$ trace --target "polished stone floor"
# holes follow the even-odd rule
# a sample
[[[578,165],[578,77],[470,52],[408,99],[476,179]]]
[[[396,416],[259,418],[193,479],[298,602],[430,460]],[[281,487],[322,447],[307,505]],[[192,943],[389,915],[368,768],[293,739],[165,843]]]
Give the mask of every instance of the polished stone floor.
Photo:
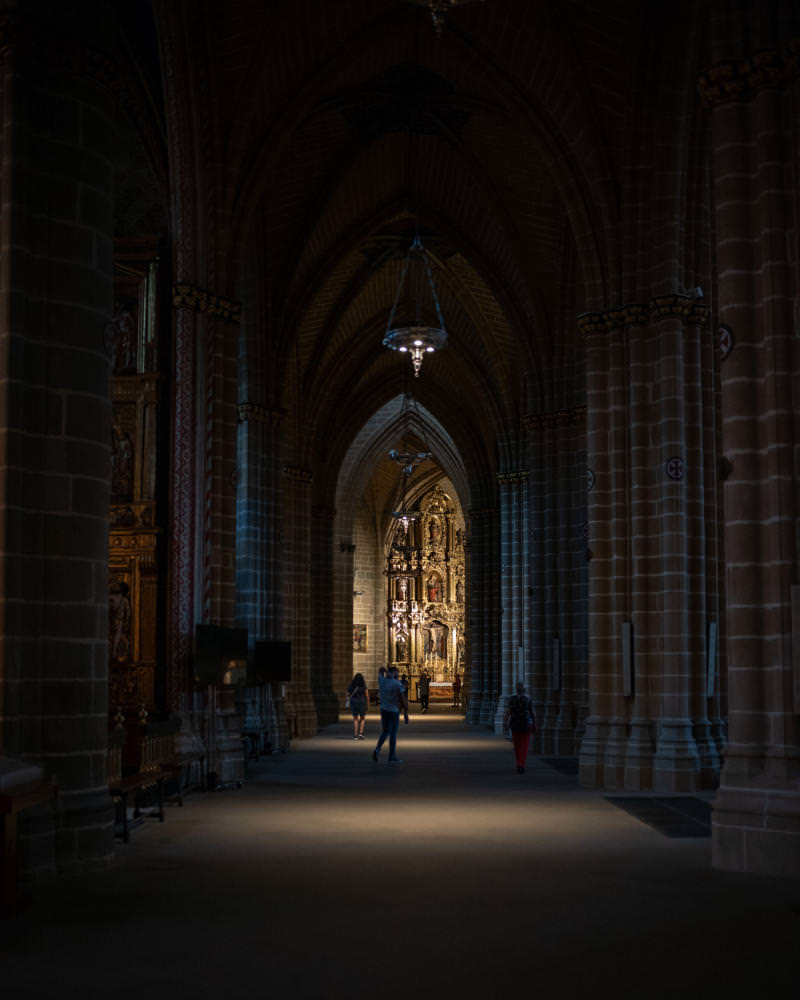
[[[371,718],[366,742],[353,742],[345,720],[309,740],[292,742],[291,752],[251,762],[242,788],[191,794],[182,808],[170,807],[164,825],[150,820],[135,830],[113,869],[42,884],[18,916],[0,923],[0,996],[5,1000],[148,998],[205,998],[486,997],[502,996],[619,997],[784,996],[786,981],[797,981],[797,944],[800,939],[800,883],[712,871],[708,836],[668,836],[608,801],[603,792],[578,789],[577,778],[533,756],[525,774],[517,775],[509,743],[441,709],[400,727],[399,767],[370,759],[377,723]]]

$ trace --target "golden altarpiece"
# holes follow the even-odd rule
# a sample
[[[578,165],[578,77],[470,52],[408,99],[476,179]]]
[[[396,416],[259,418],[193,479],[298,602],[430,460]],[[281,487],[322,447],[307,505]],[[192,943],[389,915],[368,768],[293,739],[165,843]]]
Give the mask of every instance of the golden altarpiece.
[[[423,497],[418,508],[395,520],[387,554],[389,662],[408,675],[412,691],[424,668],[433,682],[431,692],[434,698],[438,688],[449,696],[455,674],[463,675],[465,640],[464,631],[465,559],[463,518],[449,496],[438,485]]]
[[[112,377],[111,504],[109,518],[109,710],[129,717],[135,711],[144,719],[156,701],[155,681],[158,650],[157,616],[159,596],[157,481],[159,388],[157,320],[158,316],[158,247],[154,241],[145,239],[115,246],[115,313],[106,330],[106,347],[111,359]]]

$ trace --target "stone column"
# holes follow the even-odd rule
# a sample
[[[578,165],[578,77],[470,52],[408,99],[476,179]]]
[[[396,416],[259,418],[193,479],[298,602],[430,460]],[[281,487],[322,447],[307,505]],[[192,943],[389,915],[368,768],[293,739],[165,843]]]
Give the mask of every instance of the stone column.
[[[520,662],[520,651],[524,654],[524,645],[528,632],[525,611],[526,607],[527,533],[527,471],[498,474],[500,500],[500,586],[502,615],[501,624],[501,644],[500,683],[499,698],[495,709],[494,728],[498,736],[503,730],[502,722],[508,697],[514,692],[516,682],[521,681],[527,685],[527,673],[525,661]]]
[[[722,363],[723,452],[731,467],[724,489],[728,612],[729,742],[712,820],[712,859],[718,869],[800,877],[800,699],[797,513],[800,497],[797,455],[800,432],[796,402],[798,302],[798,129],[800,13],[772,4],[742,4],[735,5],[743,15],[750,14],[762,33],[757,36],[735,30],[739,22],[728,14],[711,20],[716,63],[701,76],[700,90],[711,113],[718,266],[719,315],[724,356]],[[777,19],[767,14],[784,14],[780,36]]]
[[[37,25],[32,7],[24,25],[5,18],[0,25],[0,62],[3,124],[0,223],[0,453],[0,744],[5,752],[39,765],[60,789],[61,817],[54,840],[51,823],[28,843],[27,868],[68,870],[109,862],[113,855],[112,808],[105,777],[108,706],[107,650],[108,618],[107,589],[110,452],[110,364],[103,338],[113,307],[112,273],[114,106],[110,92],[94,73],[100,62],[91,50],[49,22]]]
[[[338,721],[340,704],[333,685],[334,644],[333,637],[334,609],[333,605],[334,583],[334,534],[335,508],[316,508],[312,510],[311,582],[312,604],[312,614],[311,625],[313,640],[311,644],[311,687],[319,725],[326,725]],[[350,579],[352,592],[352,570]]]
[[[707,531],[716,534],[716,454],[713,434],[707,435],[703,423],[713,412],[714,357],[703,305],[685,295],[663,295],[644,303],[581,320],[588,337],[589,381],[590,530],[592,596],[591,653],[592,710],[581,752],[581,775],[585,785],[684,792],[715,783],[719,761],[708,723],[706,665],[709,595],[716,595],[716,563],[708,561]]]
[[[491,508],[470,510],[469,523],[471,579],[469,598],[469,621],[468,632],[471,638],[471,693],[467,717],[469,723],[494,727],[499,687],[500,639],[499,616],[499,589],[497,540],[495,528],[496,511]]]
[[[311,514],[312,473],[301,467],[286,465],[283,469],[284,500],[283,519],[287,550],[287,570],[284,581],[286,589],[286,632],[292,644],[292,679],[289,689],[290,708],[294,715],[295,735],[302,737],[315,735],[318,727],[318,719],[311,688],[311,664],[310,643],[311,621]]]
[[[618,787],[623,779],[625,746],[624,739],[627,712],[624,701],[621,656],[621,627],[626,618],[628,558],[628,518],[625,450],[627,428],[625,346],[623,330],[617,327],[607,328],[601,317],[593,316],[581,318],[581,327],[586,337],[587,376],[587,480],[589,524],[588,543],[593,555],[589,570],[589,713],[580,752],[579,775],[583,787]]]
[[[524,422],[528,435],[528,451],[531,473],[528,492],[531,508],[529,519],[530,552],[527,561],[529,616],[529,659],[531,675],[530,689],[537,715],[536,747],[542,752],[568,756],[576,754],[583,730],[588,694],[586,672],[587,611],[585,406],[577,406],[528,415]]]

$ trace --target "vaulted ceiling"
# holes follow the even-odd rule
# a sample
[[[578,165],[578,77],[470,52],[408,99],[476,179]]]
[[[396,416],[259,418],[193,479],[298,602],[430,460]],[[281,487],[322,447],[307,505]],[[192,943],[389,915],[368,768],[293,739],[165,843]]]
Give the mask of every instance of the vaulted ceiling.
[[[240,298],[249,336],[261,339],[271,401],[296,415],[310,461],[322,456],[331,466],[331,492],[343,459],[365,423],[409,388],[449,435],[472,481],[503,464],[501,441],[513,438],[525,413],[552,407],[554,372],[582,357],[575,317],[615,291],[619,256],[621,159],[631,140],[652,40],[667,22],[665,5],[626,0],[485,0],[454,5],[437,33],[424,0],[204,0],[154,5],[150,31],[146,4],[117,4],[128,54],[163,136],[167,164],[153,164],[155,177],[175,171],[175,136],[169,135],[169,103],[176,73],[191,90],[195,153],[205,170],[202,211],[213,212],[218,235],[208,267],[221,293]],[[410,379],[410,362],[380,346],[407,247],[417,231],[431,255],[450,346],[425,361],[421,378]],[[151,156],[158,161],[158,142],[150,141]],[[677,18],[687,3],[669,5]]]

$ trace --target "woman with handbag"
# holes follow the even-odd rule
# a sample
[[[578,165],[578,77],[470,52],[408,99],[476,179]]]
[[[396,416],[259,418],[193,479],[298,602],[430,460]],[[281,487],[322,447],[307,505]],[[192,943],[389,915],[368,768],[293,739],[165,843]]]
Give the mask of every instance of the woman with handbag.
[[[531,736],[536,731],[534,713],[532,701],[525,693],[525,685],[519,681],[516,685],[516,694],[509,697],[503,720],[504,728],[510,729],[518,773],[524,773]]]
[[[360,672],[355,674],[347,690],[347,703],[352,711],[353,723],[353,740],[363,740],[366,718],[366,711],[369,704],[368,690],[362,674]]]

